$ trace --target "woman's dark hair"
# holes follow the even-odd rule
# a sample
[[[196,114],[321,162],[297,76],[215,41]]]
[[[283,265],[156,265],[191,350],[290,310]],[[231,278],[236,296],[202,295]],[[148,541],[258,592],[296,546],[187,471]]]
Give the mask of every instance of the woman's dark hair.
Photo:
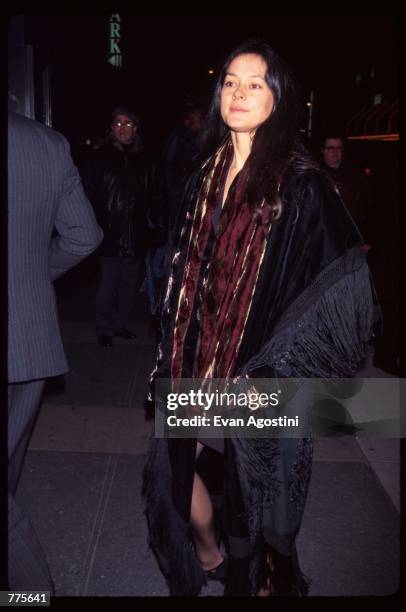
[[[206,158],[214,152],[229,131],[220,114],[220,105],[221,89],[230,64],[238,55],[250,53],[261,56],[267,64],[266,81],[274,96],[274,106],[271,114],[265,122],[257,128],[253,141],[251,153],[246,163],[248,172],[247,197],[255,210],[264,198],[272,209],[274,219],[280,216],[282,205],[278,192],[278,188],[285,169],[292,162],[296,162],[297,168],[303,169],[316,166],[299,140],[299,130],[300,112],[296,92],[290,72],[281,57],[266,42],[258,40],[247,40],[229,54],[220,73],[209,110],[206,127],[202,136],[202,152]]]

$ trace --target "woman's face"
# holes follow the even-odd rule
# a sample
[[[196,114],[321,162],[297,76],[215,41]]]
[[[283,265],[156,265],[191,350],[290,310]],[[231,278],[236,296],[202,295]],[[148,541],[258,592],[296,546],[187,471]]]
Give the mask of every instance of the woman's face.
[[[271,114],[274,104],[274,96],[265,79],[267,68],[266,62],[259,54],[248,53],[239,55],[230,63],[223,84],[221,92],[221,115],[224,122],[232,131],[253,133]]]

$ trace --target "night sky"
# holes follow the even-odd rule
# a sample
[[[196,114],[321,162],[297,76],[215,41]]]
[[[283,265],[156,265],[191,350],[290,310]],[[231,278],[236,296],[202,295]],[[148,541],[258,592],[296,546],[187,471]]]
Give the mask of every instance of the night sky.
[[[286,60],[296,79],[299,95],[304,104],[313,88],[315,97],[314,116],[314,132],[333,126],[343,130],[347,121],[368,101],[372,104],[373,93],[383,92],[387,97],[396,98],[398,59],[396,18],[387,16],[328,17],[292,16],[193,16],[127,16],[120,12],[122,18],[120,47],[123,58],[123,68],[115,68],[108,63],[109,15],[78,17],[33,16],[27,18],[27,35],[34,43],[37,64],[51,62],[53,76],[53,107],[54,127],[75,142],[102,135],[108,124],[111,109],[118,102],[126,104],[140,114],[144,138],[155,146],[162,140],[176,121],[185,101],[198,101],[207,106],[220,67],[229,51],[248,37],[264,37]],[[355,83],[356,73],[362,76],[360,83]],[[209,75],[208,69],[216,71],[214,76]]]

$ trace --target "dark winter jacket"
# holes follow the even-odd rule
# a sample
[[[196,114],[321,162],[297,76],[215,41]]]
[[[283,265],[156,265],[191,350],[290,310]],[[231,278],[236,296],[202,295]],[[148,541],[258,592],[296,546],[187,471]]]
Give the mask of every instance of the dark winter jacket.
[[[138,256],[143,256],[149,245],[149,233],[147,218],[147,212],[151,195],[151,165],[145,154],[137,151],[133,145],[124,146],[114,141],[108,143],[94,153],[93,158],[87,169],[83,174],[83,180],[87,194],[94,207],[98,221],[104,232],[104,238],[101,248],[102,255],[115,257]]]

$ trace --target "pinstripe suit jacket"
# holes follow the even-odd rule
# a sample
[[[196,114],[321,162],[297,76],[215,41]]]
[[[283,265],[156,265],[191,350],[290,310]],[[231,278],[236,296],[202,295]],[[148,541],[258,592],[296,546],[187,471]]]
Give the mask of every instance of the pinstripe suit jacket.
[[[97,224],[91,205],[84,194],[79,174],[71,158],[68,143],[62,135],[34,121],[10,112],[8,127],[8,300],[9,315],[8,336],[8,381],[15,382],[46,378],[66,372],[68,368],[60,335],[53,281],[92,252],[102,240],[103,233]]]

